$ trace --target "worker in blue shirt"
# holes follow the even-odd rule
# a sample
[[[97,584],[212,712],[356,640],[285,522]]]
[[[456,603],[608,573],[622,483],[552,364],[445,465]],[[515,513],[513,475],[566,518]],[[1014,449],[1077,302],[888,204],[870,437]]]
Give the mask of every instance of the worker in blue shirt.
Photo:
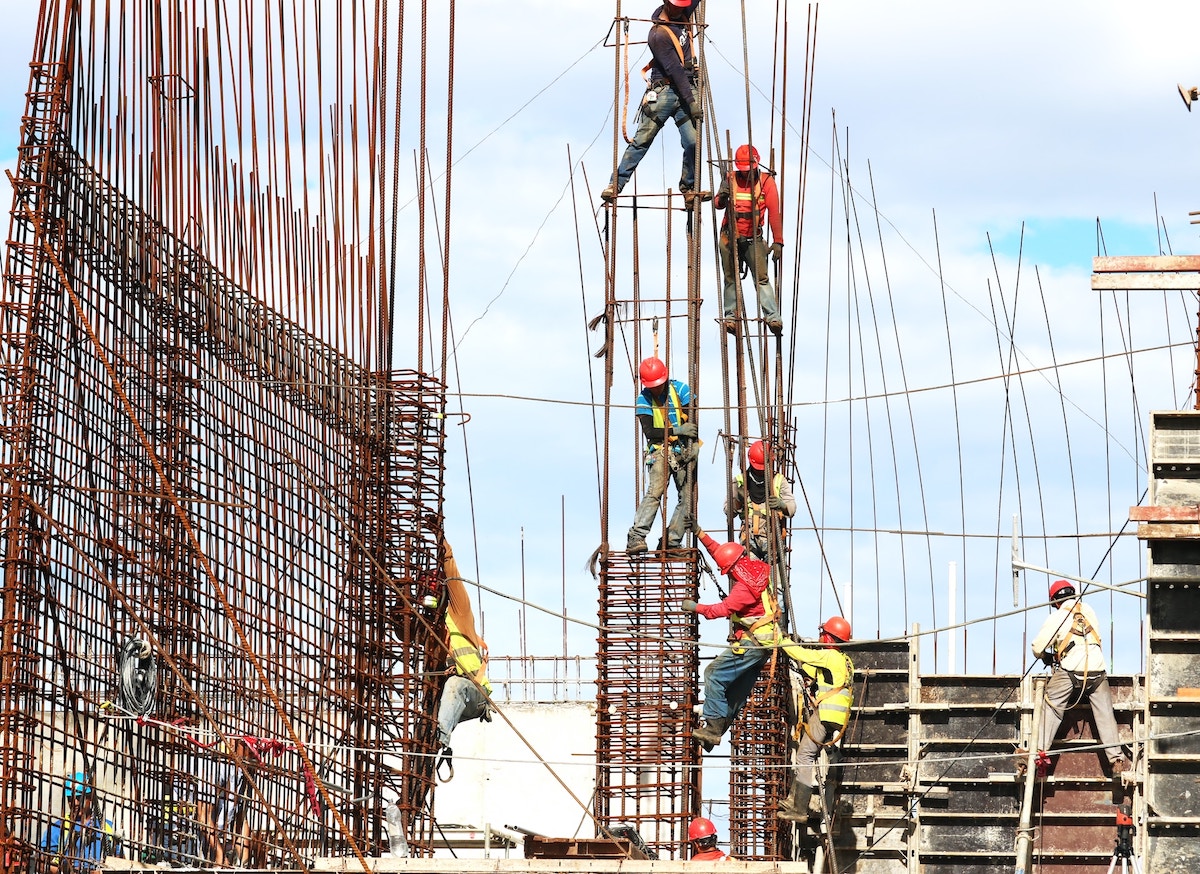
[[[626,553],[633,555],[647,551],[646,538],[654,521],[669,478],[674,479],[678,494],[677,504],[667,527],[667,549],[675,549],[681,546],[683,537],[690,528],[698,429],[696,423],[687,421],[692,395],[690,388],[681,381],[669,379],[665,363],[656,356],[643,360],[638,371],[643,388],[636,401],[635,412],[647,442],[644,459],[648,469],[647,490],[636,512],[634,522],[628,533]]]
[[[94,809],[95,801],[92,787],[83,772],[78,772],[66,781],[65,796],[70,811],[65,819],[55,819],[42,837],[40,847],[50,857],[49,874],[58,874],[64,868],[68,871],[91,872],[100,866],[108,855],[121,856],[121,850],[112,821],[105,818]]]
[[[703,115],[699,96],[693,86],[695,68],[690,21],[699,6],[699,0],[667,0],[651,16],[653,23],[647,41],[653,59],[649,68],[649,87],[643,98],[639,115],[641,121],[618,166],[615,176],[601,194],[602,201],[611,202],[621,192],[667,120],[673,119],[678,130],[683,151],[682,169],[679,188],[689,206],[695,195],[695,157],[698,125]]]

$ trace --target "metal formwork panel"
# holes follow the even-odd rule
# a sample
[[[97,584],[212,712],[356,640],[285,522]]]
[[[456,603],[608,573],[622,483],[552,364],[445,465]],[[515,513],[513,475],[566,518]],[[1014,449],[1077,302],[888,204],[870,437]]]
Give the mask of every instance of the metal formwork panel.
[[[697,595],[697,555],[694,549],[629,556],[624,553],[610,553],[602,560],[599,590],[599,647],[597,689],[597,788],[594,816],[603,830],[631,824],[659,858],[681,858],[687,843],[687,824],[700,808],[700,755],[690,733],[696,722],[695,708],[698,702],[698,620],[678,610],[679,602]]]

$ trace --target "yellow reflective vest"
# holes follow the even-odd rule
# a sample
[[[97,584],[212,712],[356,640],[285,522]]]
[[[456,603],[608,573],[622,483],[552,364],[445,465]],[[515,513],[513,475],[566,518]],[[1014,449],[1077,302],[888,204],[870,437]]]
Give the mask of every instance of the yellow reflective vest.
[[[835,648],[810,648],[793,643],[783,647],[785,653],[797,662],[805,675],[816,683],[816,694],[814,700],[821,721],[845,727],[848,722],[853,700],[853,664],[849,657]]]
[[[491,686],[486,674],[486,660],[477,647],[464,635],[460,632],[452,617],[448,614],[445,619],[449,637],[450,654],[454,661],[456,673],[463,676],[474,679],[490,696]]]

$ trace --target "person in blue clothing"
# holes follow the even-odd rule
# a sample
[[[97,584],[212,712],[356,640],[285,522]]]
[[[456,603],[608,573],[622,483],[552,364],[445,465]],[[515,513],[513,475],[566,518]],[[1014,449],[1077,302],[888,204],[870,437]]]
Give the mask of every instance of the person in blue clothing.
[[[70,811],[65,819],[55,819],[42,837],[40,847],[50,857],[49,874],[59,874],[61,870],[87,872],[95,871],[108,855],[121,856],[121,848],[112,822],[96,811],[93,789],[83,772],[78,772],[66,781],[65,796]]]
[[[678,130],[683,151],[682,169],[679,188],[689,206],[694,198],[697,127],[702,117],[701,102],[693,84],[696,76],[690,22],[699,5],[699,0],[666,0],[651,16],[653,23],[647,41],[653,59],[649,68],[649,86],[641,105],[639,127],[625,151],[614,176],[601,195],[602,200],[609,203],[621,192],[667,120],[673,119]]]
[[[693,394],[686,383],[669,379],[666,364],[656,356],[641,361],[639,376],[643,388],[636,401],[635,412],[646,440],[645,461],[648,467],[647,490],[636,512],[633,524],[628,533],[626,553],[635,554],[647,552],[646,538],[656,517],[660,502],[667,488],[668,476],[674,480],[679,496],[667,530],[667,549],[679,548],[686,533],[691,527],[692,501],[698,430],[696,423],[687,420]]]

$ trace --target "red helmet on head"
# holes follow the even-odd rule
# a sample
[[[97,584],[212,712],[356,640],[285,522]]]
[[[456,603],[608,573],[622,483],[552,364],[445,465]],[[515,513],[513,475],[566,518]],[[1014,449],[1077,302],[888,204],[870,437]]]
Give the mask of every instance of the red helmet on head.
[[[698,817],[691,820],[688,829],[688,837],[689,841],[696,841],[716,834],[716,830],[714,825],[709,819]]]
[[[753,468],[760,471],[764,470],[765,466],[766,447],[761,439],[752,443],[747,452],[747,457],[749,465]]]
[[[656,357],[648,357],[641,362],[639,369],[640,380],[644,388],[654,388],[665,383],[668,377],[667,367],[663,361]]]
[[[738,147],[735,153],[735,157],[734,161],[736,169],[741,172],[746,172],[752,170],[757,169],[759,163],[760,157],[757,149],[747,143]]]
[[[694,0],[667,0],[668,4],[673,6],[682,8],[686,8],[691,6]]]
[[[844,642],[849,641],[852,635],[850,623],[844,618],[840,616],[832,616],[824,623],[819,627],[819,631],[828,636],[840,642]]]
[[[1076,592],[1074,583],[1063,579],[1059,579],[1050,584],[1049,591],[1049,597],[1052,602],[1062,597],[1067,597],[1074,596]]]
[[[744,547],[739,543],[731,541],[719,545],[710,551],[718,566],[719,573],[727,574],[734,565],[745,553]]]

